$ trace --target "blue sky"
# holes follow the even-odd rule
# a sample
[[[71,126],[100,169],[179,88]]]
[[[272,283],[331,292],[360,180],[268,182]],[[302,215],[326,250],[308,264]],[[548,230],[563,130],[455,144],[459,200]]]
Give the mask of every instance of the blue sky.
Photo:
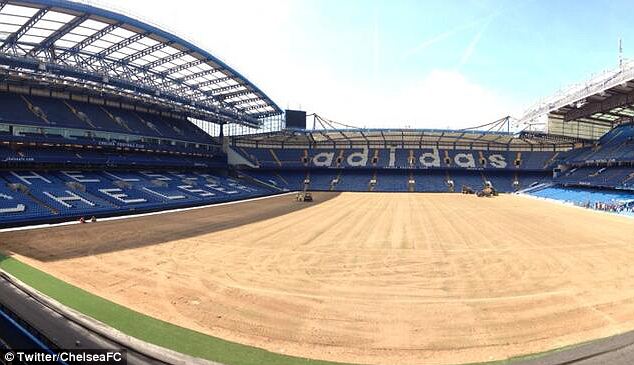
[[[634,27],[631,23],[634,1],[525,1],[449,0],[439,1],[355,0],[285,0],[179,1],[176,8],[173,3],[154,0],[104,0],[100,3],[159,24],[201,45],[248,77],[283,108],[300,108],[357,126],[378,127],[457,128],[477,125],[507,115],[520,116],[523,110],[538,99],[550,95],[560,88],[587,79],[594,73],[618,66],[618,39],[623,38],[625,57],[634,53]]]

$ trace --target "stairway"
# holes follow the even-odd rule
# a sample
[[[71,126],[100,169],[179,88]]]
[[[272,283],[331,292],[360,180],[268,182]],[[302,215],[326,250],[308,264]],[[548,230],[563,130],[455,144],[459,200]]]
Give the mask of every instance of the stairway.
[[[409,150],[408,161],[408,167],[410,168],[414,168],[415,166],[415,161],[414,152],[413,150]]]
[[[343,162],[344,158],[344,151],[343,149],[339,151],[339,154],[336,159],[336,167],[338,167],[339,168]]]
[[[479,159],[479,160],[481,167],[485,167],[487,161],[482,151],[478,151]]]
[[[310,186],[310,170],[308,170],[307,169],[305,178],[300,187],[300,191],[309,190]],[[308,182],[308,184],[305,183]]]
[[[282,167],[282,163],[273,149],[269,149],[269,151],[274,160],[278,165],[280,167]]]
[[[516,168],[520,168],[520,167],[522,163],[522,159],[521,152],[517,152],[516,157],[514,163]]]
[[[519,177],[518,172],[515,172],[514,176],[514,180],[513,187],[514,185],[514,190],[517,191],[521,190],[521,182],[519,181]],[[516,182],[518,183],[515,183]]]
[[[334,191],[334,190],[336,186],[340,181],[341,176],[342,172],[340,171],[339,171],[335,179],[331,180],[329,188],[329,191]],[[335,182],[336,179],[336,184]]]
[[[559,156],[560,152],[556,152],[549,160],[547,160],[543,167],[545,168],[553,163],[554,160]]]
[[[486,177],[483,171],[481,171],[480,174],[481,174],[482,182],[482,186],[485,186],[488,179]]]
[[[451,184],[449,183],[450,181],[453,182],[453,180],[450,175],[448,170],[445,170],[446,176],[446,180],[448,192],[455,192],[455,184]]]
[[[302,160],[305,166],[308,166],[309,162],[308,154],[308,150],[304,148]]]
[[[444,153],[444,161],[447,166],[451,166],[451,159],[447,150],[445,150]]]
[[[372,159],[372,165],[375,166],[378,164],[379,160],[379,149],[375,149],[374,152]]]
[[[369,183],[368,184],[368,191],[374,191],[377,184],[378,184],[377,175],[376,171],[374,171],[373,176]]]

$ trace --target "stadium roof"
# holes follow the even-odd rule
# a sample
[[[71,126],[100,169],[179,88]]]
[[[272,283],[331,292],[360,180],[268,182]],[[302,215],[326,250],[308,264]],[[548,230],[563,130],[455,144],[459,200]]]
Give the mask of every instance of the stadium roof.
[[[634,61],[625,61],[618,68],[600,73],[589,80],[572,86],[532,106],[519,121],[520,124],[529,124],[535,119],[543,115],[547,115],[567,122],[574,121],[601,126],[611,127],[625,120],[631,120],[634,116]]]
[[[97,85],[108,90],[138,95],[196,110],[196,117],[220,123],[229,122],[257,126],[262,118],[283,113],[281,109],[259,89],[242,75],[208,52],[184,39],[157,27],[118,13],[82,3],[59,0],[0,0],[0,66],[5,80],[19,70],[21,77],[29,76],[46,82],[51,75],[73,83],[84,82],[88,85]]]
[[[563,106],[551,111],[551,117],[558,116],[566,122],[573,121],[577,121],[612,127],[620,123],[632,121],[634,117],[634,81],[625,81],[620,84],[595,94],[587,96],[582,100],[570,105]]]
[[[529,133],[513,133],[466,130],[459,131],[453,130],[419,129],[340,129],[318,130],[286,130],[275,132],[238,136],[232,138],[232,144],[240,146],[253,146],[264,147],[268,146],[299,147],[305,148],[309,147],[348,148],[357,147],[388,148],[392,146],[399,146],[405,148],[418,148],[439,147],[495,149],[524,148],[528,150],[566,150],[572,148],[575,143],[584,142],[578,139],[563,137],[552,138],[548,135]]]

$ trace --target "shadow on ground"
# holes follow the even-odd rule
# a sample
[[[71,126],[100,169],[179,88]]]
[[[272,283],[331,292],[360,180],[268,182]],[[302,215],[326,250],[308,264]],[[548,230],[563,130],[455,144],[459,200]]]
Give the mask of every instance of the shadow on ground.
[[[265,220],[305,209],[335,198],[340,193],[314,193],[315,199],[314,203],[296,202],[294,195],[285,195],[259,200],[227,205],[141,217],[92,223],[71,225],[23,231],[4,232],[0,234],[0,250],[8,255],[17,254],[41,261],[54,261],[113,252],[199,236]]]

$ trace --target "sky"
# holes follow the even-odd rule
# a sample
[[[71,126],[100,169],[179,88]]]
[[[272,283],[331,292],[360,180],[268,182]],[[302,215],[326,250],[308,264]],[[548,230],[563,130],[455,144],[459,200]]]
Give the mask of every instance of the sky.
[[[299,109],[356,127],[466,128],[490,122],[505,116],[520,117],[526,108],[562,88],[585,80],[595,74],[618,66],[618,40],[623,39],[623,53],[626,58],[634,53],[634,29],[630,20],[634,5],[631,0],[528,0],[499,1],[489,0],[225,0],[181,0],[177,2],[157,0],[102,0],[92,3],[119,10],[162,27],[204,48],[249,79],[284,109]]]

